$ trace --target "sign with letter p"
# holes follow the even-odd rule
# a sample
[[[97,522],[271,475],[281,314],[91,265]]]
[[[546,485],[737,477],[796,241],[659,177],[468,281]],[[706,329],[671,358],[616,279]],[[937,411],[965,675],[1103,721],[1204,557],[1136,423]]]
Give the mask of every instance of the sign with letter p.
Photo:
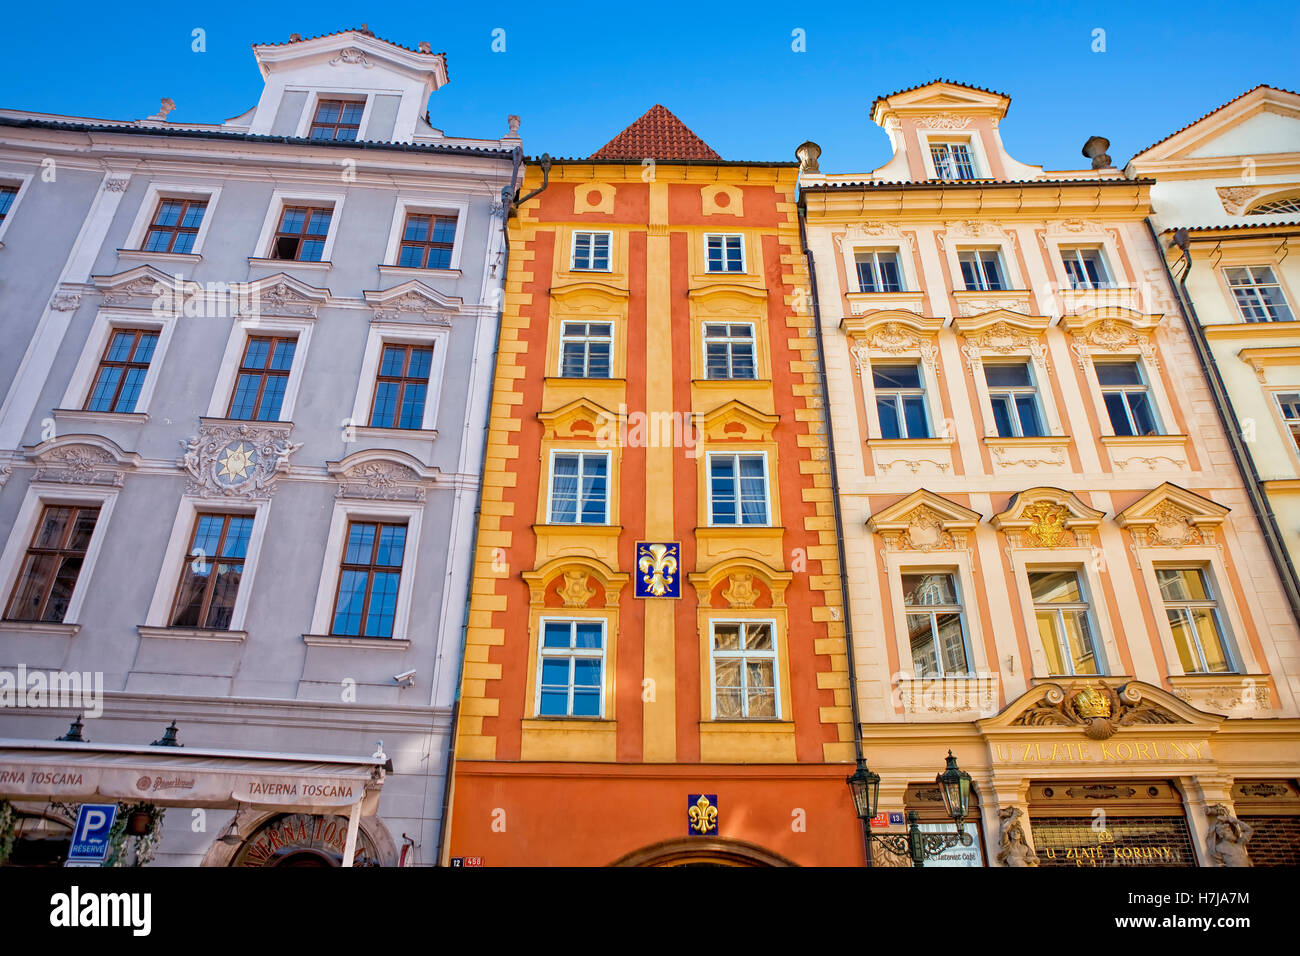
[[[67,860],[69,865],[84,864],[98,865],[104,862],[108,850],[109,834],[113,826],[118,808],[116,804],[82,804],[79,809]]]

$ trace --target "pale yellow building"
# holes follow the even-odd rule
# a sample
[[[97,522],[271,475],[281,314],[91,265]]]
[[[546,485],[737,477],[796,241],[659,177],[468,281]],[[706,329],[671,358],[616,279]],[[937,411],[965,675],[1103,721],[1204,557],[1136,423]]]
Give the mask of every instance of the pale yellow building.
[[[940,81],[876,99],[870,113],[894,144],[894,158],[873,173],[821,174],[815,144],[801,146],[801,199],[826,368],[861,730],[869,768],[881,775],[880,811],[928,810],[936,827],[934,781],[948,747],[975,779],[979,849],[944,860],[953,864],[1210,865],[1239,859],[1242,845],[1265,863],[1296,853],[1299,842],[1300,634],[1148,228],[1151,182],[1112,169],[1104,140],[1089,140],[1093,169],[1052,172],[1016,161],[1003,149],[999,129],[1011,101],[1004,94]]]

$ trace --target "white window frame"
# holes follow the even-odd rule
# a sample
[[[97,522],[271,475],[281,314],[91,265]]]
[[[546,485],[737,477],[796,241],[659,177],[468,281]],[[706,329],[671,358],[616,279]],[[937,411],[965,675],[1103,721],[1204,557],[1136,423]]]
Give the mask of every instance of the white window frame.
[[[1015,430],[1018,434],[1007,436],[1000,435],[997,430],[996,416],[991,417],[989,425],[991,429],[989,436],[1003,439],[1026,437],[1051,437],[1055,432],[1053,424],[1049,419],[1042,393],[1042,388],[1037,371],[1037,363],[1031,358],[1018,356],[1008,361],[982,361],[981,376],[992,415],[994,393],[1006,393],[1009,389],[1013,394],[1029,390],[1033,393],[1044,435],[1040,436],[1024,436],[1019,411],[1012,402],[1012,408],[1015,413]],[[992,386],[988,383],[987,371],[990,366],[1009,366],[1022,364],[1029,370],[1030,386]]]
[[[978,601],[966,602],[964,596],[977,594],[972,554],[969,550],[922,552],[890,550],[885,553],[884,560],[891,602],[893,633],[903,679],[916,680],[941,679],[917,677],[913,669],[913,658],[908,635],[902,578],[903,574],[949,573],[955,575],[958,599],[962,602],[963,632],[970,676],[946,676],[942,680],[974,680],[996,669],[990,666],[983,637],[985,627]],[[997,627],[998,608],[990,593],[990,612],[993,616],[990,627]]]
[[[899,355],[898,359],[890,358],[867,362],[864,371],[871,379],[870,386],[871,404],[867,409],[875,409],[875,424],[879,434],[870,437],[878,437],[884,440],[883,427],[880,421],[879,401],[880,395],[899,397],[919,393],[922,405],[926,428],[929,434],[925,436],[909,436],[903,435],[893,440],[916,441],[923,441],[936,438],[934,424],[928,394],[928,384],[924,362]],[[920,386],[916,388],[880,390],[875,386],[874,377],[877,365],[884,367],[901,366],[911,366],[917,369]],[[906,431],[906,419],[900,404],[897,413],[900,417],[897,422],[901,431]]]
[[[303,376],[307,353],[315,321],[314,317],[292,317],[248,316],[236,319],[229,334],[206,417],[217,419],[226,418],[246,346],[250,337],[296,336],[294,355],[278,418],[273,421],[291,422]]]
[[[451,331],[444,328],[423,328],[404,323],[371,321],[350,422],[358,430],[415,438],[426,438],[437,430],[437,421]],[[433,350],[424,414],[420,429],[406,429],[368,425],[384,345],[400,345],[431,346]]]
[[[898,602],[901,613],[902,626],[901,637],[907,649],[906,659],[912,671],[912,677],[917,680],[942,679],[965,679],[977,677],[979,670],[975,665],[971,631],[968,622],[969,618],[962,578],[957,567],[949,565],[930,568],[906,566],[898,569]],[[931,575],[946,574],[952,578],[957,601],[956,606],[962,635],[963,649],[968,671],[964,674],[949,674],[944,671],[942,656],[936,653],[936,660],[941,673],[933,675],[917,675],[907,624],[907,616],[929,613],[931,617],[931,641],[937,641],[938,637],[934,626],[936,613],[951,613],[952,605],[905,605],[906,594],[901,583],[902,576],[913,574]]]
[[[709,619],[708,639],[709,643],[709,683],[710,719],[727,723],[738,723],[779,721],[783,719],[783,703],[781,693],[782,676],[778,624],[773,618],[723,618]],[[737,625],[743,628],[758,624],[768,624],[772,640],[771,651],[735,652],[724,652],[724,658],[742,660],[742,676],[745,670],[743,664],[750,658],[771,659],[774,688],[774,715],[770,717],[751,717],[747,715],[737,718],[719,718],[717,712],[716,666],[718,655],[716,644],[716,626],[720,625]],[[743,709],[748,707],[747,697],[743,702]]]
[[[769,457],[766,450],[706,451],[706,469],[705,476],[706,490],[707,526],[729,528],[750,528],[773,527],[773,500]],[[743,503],[741,498],[739,469],[737,460],[736,489],[737,522],[731,523],[716,523],[713,505],[713,490],[712,465],[714,458],[725,458],[737,459],[744,457],[761,457],[763,464],[763,473],[765,497],[765,522],[757,524],[743,522]]]
[[[987,292],[995,294],[1018,291],[1018,287],[1012,284],[1014,279],[1007,266],[1007,258],[1001,246],[984,246],[959,246],[956,251],[956,262],[959,276],[961,275],[962,255],[970,254],[974,256],[978,279],[981,284],[974,288],[966,287],[963,274],[963,292]],[[989,287],[982,254],[991,252],[995,256],[1003,283],[1002,287],[996,289]]]
[[[923,160],[929,179],[947,182],[957,182],[970,181],[963,178],[950,179],[940,176],[932,152],[932,147],[943,145],[950,147],[954,145],[965,146],[970,159],[974,180],[989,178],[987,171],[989,167],[983,153],[982,146],[977,135],[955,135],[947,130],[929,133],[920,133]]]
[[[610,451],[579,448],[555,448],[550,450],[546,491],[546,523],[578,528],[607,526],[611,524],[611,504],[613,493],[613,460]],[[603,457],[606,462],[606,477],[603,521],[597,523],[577,521],[571,522],[557,522],[553,516],[554,495],[556,476],[555,463],[557,455],[579,455],[579,495],[576,515],[581,516],[581,484],[583,457]]]
[[[570,244],[569,271],[583,273],[608,273],[613,271],[614,263],[614,244],[612,230],[575,229],[572,233]],[[607,255],[608,265],[605,269],[590,267],[583,268],[578,266],[576,261],[578,240],[579,236],[605,236],[608,243],[608,251]],[[592,254],[588,255],[589,261],[594,261],[594,241],[592,247]]]
[[[248,258],[276,267],[305,267],[328,268],[332,261],[332,253],[338,234],[346,193],[341,190],[320,190],[313,187],[299,189],[277,189],[272,193],[253,255]],[[272,259],[270,244],[276,232],[284,210],[288,206],[316,206],[332,205],[333,209],[329,228],[320,260]]]
[[[364,100],[363,114],[360,120],[355,143],[369,139],[369,126],[372,116],[374,105],[379,94],[402,95],[400,90],[373,90],[361,91],[351,88],[330,88],[295,86],[285,86],[282,93],[299,92],[308,92],[306,107],[299,119],[296,134],[297,138],[305,139],[309,136],[319,104],[322,100]]]
[[[606,702],[608,687],[609,622],[606,617],[565,616],[552,615],[539,617],[537,636],[537,656],[535,672],[533,717],[549,720],[603,720],[606,716]],[[542,714],[541,707],[543,662],[547,657],[600,659],[601,685],[599,697],[599,713],[595,715],[576,715],[568,713],[562,715]],[[588,649],[568,648],[555,650],[549,654],[544,646],[547,623],[562,623],[572,625],[579,623],[599,623],[601,630],[601,645],[598,655]],[[569,688],[569,701],[568,710],[572,712],[573,694],[573,684]]]
[[[852,253],[853,275],[858,292],[871,294],[873,290],[863,289],[860,276],[858,256],[867,256],[871,257],[871,270],[877,286],[882,286],[879,262],[881,256],[892,256],[897,270],[900,288],[895,291],[888,291],[878,288],[874,292],[882,294],[899,294],[909,292],[909,287],[900,252],[898,247],[872,247],[868,248],[853,248]]]
[[[28,550],[45,506],[99,506],[100,512],[62,622],[5,622],[19,626],[31,624],[37,627],[43,624],[79,625],[81,614],[107,534],[120,488],[81,487],[57,482],[31,481],[19,509],[0,557],[0,616],[6,611]]]
[[[1066,281],[1066,288],[1071,291],[1081,291],[1115,289],[1117,284],[1103,244],[1084,243],[1071,245],[1058,244],[1057,249]],[[1067,263],[1073,259],[1084,273],[1082,256],[1083,252],[1096,252],[1103,277],[1097,284],[1089,283],[1082,285],[1073,285]]]
[[[758,361],[757,330],[753,322],[703,318],[700,323],[701,343],[704,378],[709,381],[731,381],[748,382],[760,380]],[[708,336],[707,329],[711,325],[723,325],[728,327],[728,333],[723,339],[728,345],[728,368],[730,372],[733,361],[732,345],[740,340],[733,338],[730,332],[731,326],[746,326],[749,330],[749,340],[754,377],[750,378],[741,378],[729,375],[724,378],[714,379],[709,376],[708,349],[710,341],[719,341]]]
[[[1243,324],[1264,325],[1276,322],[1284,323],[1297,320],[1296,312],[1278,276],[1274,263],[1252,264],[1242,263],[1222,266],[1223,280],[1227,288],[1234,307]],[[1237,295],[1237,290],[1255,290],[1255,298],[1262,300],[1257,291],[1265,287],[1276,287],[1284,305],[1292,317],[1288,319],[1251,319],[1246,317],[1242,304]],[[1250,285],[1234,285],[1228,273],[1235,269],[1245,270],[1251,279]],[[1272,277],[1272,282],[1259,282],[1254,275],[1257,269],[1267,269]],[[1261,304],[1257,308],[1267,308]]]
[[[468,202],[447,199],[437,196],[428,197],[399,194],[396,200],[393,217],[382,265],[383,269],[400,269],[405,274],[422,274],[437,275],[460,270],[470,206]],[[447,269],[435,269],[398,265],[399,252],[406,219],[410,214],[425,215],[455,215],[456,227],[450,263]]]
[[[614,356],[616,320],[612,318],[604,319],[586,317],[560,318],[560,334],[557,377],[569,379],[576,378],[590,378],[600,380],[614,378]],[[607,376],[592,376],[587,374],[590,370],[590,352],[588,346],[593,342],[607,342],[609,346],[608,362],[609,368]],[[569,343],[582,343],[584,347],[584,375],[579,377],[565,376],[565,346]],[[566,330],[570,324],[581,324],[588,327],[593,324],[606,324],[609,328],[609,334],[605,337],[587,334],[582,336],[570,335]]]
[[[2,247],[4,237],[13,221],[34,177],[35,173],[15,173],[7,171],[0,171],[0,185],[16,187],[16,193],[3,222],[0,222],[0,247]]]
[[[60,410],[81,415],[108,415],[147,414],[174,331],[178,316],[174,315],[159,316],[150,311],[136,311],[109,309],[101,309],[96,315],[89,334],[60,403]],[[95,380],[99,365],[113,332],[120,329],[143,329],[156,330],[159,335],[145,378],[132,413],[88,412],[83,409]]]
[[[350,640],[407,641],[416,569],[419,555],[422,520],[425,506],[423,502],[392,502],[356,499],[336,499],[329,527],[319,586],[313,611],[310,633],[342,642]],[[392,633],[389,638],[368,638],[363,635],[352,636],[332,635],[333,618],[349,523],[353,521],[399,522],[403,519],[407,525]]]
[[[1109,393],[1122,393],[1125,397],[1125,410],[1128,417],[1130,426],[1134,426],[1134,434],[1130,436],[1118,436],[1135,438],[1164,436],[1168,433],[1160,401],[1152,382],[1144,360],[1139,356],[1118,355],[1103,360],[1094,355],[1091,363],[1093,376],[1100,399],[1104,422],[1109,427],[1105,432],[1111,435],[1118,435],[1111,420],[1109,407],[1104,400]],[[1140,389],[1145,393],[1150,411],[1154,420],[1156,430],[1152,436],[1137,435],[1131,409],[1127,400],[1128,393]],[[1132,364],[1137,370],[1140,386],[1125,386],[1103,385],[1100,381],[1099,366]]]
[[[1105,640],[1098,626],[1091,582],[1083,567],[1072,565],[1042,565],[1034,564],[1024,568],[1025,583],[1033,616],[1029,619],[1032,626],[1031,633],[1041,642],[1041,637],[1037,625],[1037,614],[1043,611],[1056,611],[1058,624],[1062,624],[1062,610],[1079,610],[1079,603],[1045,603],[1041,606],[1034,600],[1029,576],[1036,573],[1068,572],[1073,573],[1082,596],[1082,610],[1087,623],[1097,669],[1097,675],[1079,674],[1075,673],[1072,653],[1068,646],[1057,646],[1057,652],[1068,665],[1070,669],[1062,674],[1055,674],[1045,671],[1043,675],[1048,677],[1075,676],[1108,676],[1110,672]],[[1046,662],[1046,653],[1037,648],[1042,654]],[[1063,627],[1057,639],[1063,636]]]
[[[124,246],[119,252],[119,258],[164,258],[176,256],[197,256],[201,255],[222,190],[222,186],[199,183],[187,183],[175,181],[151,181],[130,228]],[[143,244],[160,202],[167,199],[188,200],[205,200],[207,205],[190,253],[161,253],[144,250]]]
[[[1181,669],[1181,660],[1168,618],[1168,605],[1159,584],[1159,571],[1197,569],[1202,574],[1212,599],[1223,645],[1222,649],[1232,669],[1222,672],[1201,670],[1181,673],[1196,676],[1227,676],[1244,674],[1248,672],[1246,663],[1235,636],[1219,575],[1211,564],[1193,559],[1185,561],[1162,560],[1153,562],[1152,571],[1158,602],[1156,609],[1158,621],[1173,653],[1170,663]],[[1207,604],[1211,602],[1179,602],[1179,606]],[[1198,650],[1198,656],[1203,660],[1205,655]]]
[[[1285,438],[1296,453],[1300,455],[1300,387],[1290,390],[1271,391],[1271,396],[1285,430]],[[1295,406],[1297,411],[1297,418],[1288,418],[1282,402],[1283,396],[1295,396],[1297,401],[1289,403]]]
[[[272,500],[209,499],[181,496],[144,624],[149,627],[167,628],[171,626],[171,617],[183,567],[192,558],[189,551],[196,521],[200,514],[235,514],[252,516],[254,520],[229,628],[231,632],[244,631],[248,607],[269,519]],[[213,630],[208,628],[184,628],[194,630]]]
[[[711,275],[744,275],[749,274],[746,244],[744,233],[728,232],[712,232],[704,234],[703,239],[704,272]],[[726,240],[735,238],[740,244],[740,253],[741,267],[740,271],[726,270],[710,270],[709,265],[709,241],[714,238],[723,239],[723,261],[726,262]]]

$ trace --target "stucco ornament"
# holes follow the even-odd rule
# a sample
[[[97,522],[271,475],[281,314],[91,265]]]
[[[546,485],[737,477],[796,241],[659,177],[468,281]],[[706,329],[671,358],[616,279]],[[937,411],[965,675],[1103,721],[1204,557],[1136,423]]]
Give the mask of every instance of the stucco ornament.
[[[1206,812],[1211,822],[1206,837],[1207,854],[1216,865],[1224,867],[1248,867],[1253,865],[1248,854],[1247,845],[1253,834],[1253,829],[1235,816],[1222,804],[1216,804],[1207,808]]]
[[[77,444],[58,447],[42,454],[37,459],[37,469],[32,480],[81,485],[105,485],[121,487],[125,477],[116,459],[105,450],[88,444]]]
[[[0,466],[0,489],[2,489],[12,475],[12,467],[8,465]]]
[[[1107,740],[1121,727],[1139,724],[1171,724],[1181,722],[1176,715],[1143,698],[1140,689],[1131,683],[1115,688],[1101,681],[1065,688],[1055,685],[1047,685],[1040,702],[1030,707],[1012,722],[1019,726],[1077,726],[1091,740]]]
[[[579,570],[564,571],[563,582],[558,591],[566,607],[585,607],[591,598],[597,593],[596,589],[588,586],[588,575],[586,571]]]
[[[188,440],[179,440],[185,454],[179,463],[191,475],[186,493],[203,497],[230,497],[263,498],[272,495],[277,475],[287,470],[289,458],[302,445],[288,440],[289,427],[246,423],[229,423],[213,424],[201,422],[199,435]]]
[[[336,66],[343,64],[359,65],[369,70],[373,65],[362,50],[355,48],[345,48],[335,57],[329,61],[329,65]]]
[[[1226,212],[1235,215],[1240,214],[1245,207],[1257,196],[1263,192],[1263,188],[1256,186],[1233,186],[1231,187],[1217,187],[1216,191]]]
[[[1000,847],[996,859],[1005,867],[1038,867],[1038,859],[1035,851],[1029,844],[1024,831],[1024,827],[1020,820],[1024,810],[1015,806],[1003,808],[999,813],[1001,824]]]
[[[1065,541],[1067,534],[1065,523],[1070,513],[1065,507],[1047,502],[1040,502],[1025,508],[1024,515],[1032,521],[1023,534],[1032,542],[1044,548],[1056,548]]]
[[[420,477],[410,468],[397,462],[385,461],[370,461],[355,466],[346,472],[335,497],[385,500],[425,501],[427,491],[420,483]]]
[[[758,596],[752,573],[744,572],[738,572],[729,575],[729,588],[723,592],[723,596],[733,608],[753,607]]]
[[[1189,514],[1169,502],[1163,502],[1153,514],[1155,519],[1148,531],[1148,538],[1150,546],[1179,548],[1203,543],[1203,537],[1200,531],[1191,520]]]

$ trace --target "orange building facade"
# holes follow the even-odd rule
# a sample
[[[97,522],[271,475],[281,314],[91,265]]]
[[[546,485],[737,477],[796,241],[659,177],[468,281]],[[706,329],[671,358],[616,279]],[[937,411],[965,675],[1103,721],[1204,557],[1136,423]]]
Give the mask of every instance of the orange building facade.
[[[508,264],[460,703],[446,861],[493,866],[715,863],[862,865],[862,836],[845,778],[854,764],[853,721],[832,493],[815,334],[796,208],[796,163],[728,163],[658,105],[589,159],[528,164],[510,227]]]

